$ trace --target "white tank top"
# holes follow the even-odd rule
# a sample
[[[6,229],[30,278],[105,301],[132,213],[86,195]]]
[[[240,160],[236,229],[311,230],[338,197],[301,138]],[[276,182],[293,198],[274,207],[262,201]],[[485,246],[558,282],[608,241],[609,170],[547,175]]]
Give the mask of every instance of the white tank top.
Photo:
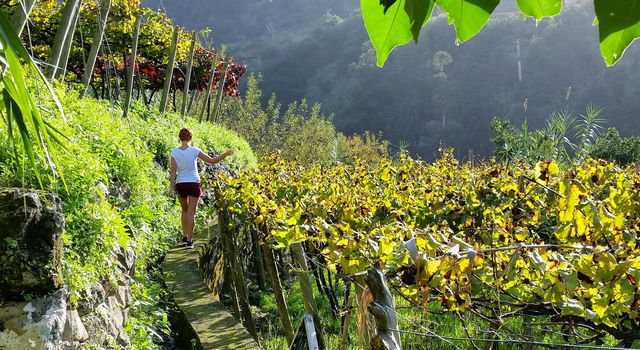
[[[177,178],[176,183],[195,182],[199,182],[200,179],[197,168],[196,160],[201,150],[195,147],[190,146],[184,150],[175,147],[171,152],[171,157],[175,159],[177,167]]]

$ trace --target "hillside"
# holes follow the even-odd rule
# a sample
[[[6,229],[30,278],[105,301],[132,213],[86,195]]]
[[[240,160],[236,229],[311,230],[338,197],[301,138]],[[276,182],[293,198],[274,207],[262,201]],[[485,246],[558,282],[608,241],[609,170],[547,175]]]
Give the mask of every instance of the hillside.
[[[531,18],[525,21],[519,16],[497,15],[474,40],[456,46],[453,27],[447,25],[445,18],[439,18],[425,27],[419,45],[408,45],[394,50],[384,68],[375,67],[373,52],[357,9],[358,2],[321,2],[325,6],[272,1],[238,3],[224,0],[213,5],[197,0],[189,0],[190,6],[179,6],[164,1],[166,13],[178,23],[189,26],[209,26],[217,33],[216,42],[227,44],[248,67],[249,72],[261,72],[264,78],[262,84],[265,100],[273,92],[285,103],[305,98],[312,102],[321,102],[325,113],[335,115],[334,120],[339,130],[348,134],[365,130],[380,131],[396,146],[402,141],[407,141],[412,151],[426,159],[433,159],[440,145],[453,146],[462,157],[469,148],[482,155],[491,154],[489,122],[494,115],[520,123],[526,118],[532,127],[541,127],[552,112],[567,109],[577,117],[590,102],[601,106],[608,126],[616,126],[629,135],[640,131],[631,121],[640,106],[634,98],[638,47],[631,46],[622,61],[607,70],[598,49],[597,28],[591,25],[594,15],[590,2],[577,1],[565,4],[564,13],[553,19],[546,19],[537,24]],[[504,3],[496,11],[504,14],[515,10],[514,4]],[[522,82],[518,74],[518,41],[520,48]],[[187,11],[206,8],[205,17]],[[225,15],[234,8],[239,17]]]

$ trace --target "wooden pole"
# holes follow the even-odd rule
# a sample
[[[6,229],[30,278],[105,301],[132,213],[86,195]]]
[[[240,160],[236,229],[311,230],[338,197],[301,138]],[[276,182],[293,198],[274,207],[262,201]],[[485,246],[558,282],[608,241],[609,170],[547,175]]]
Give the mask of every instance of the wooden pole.
[[[135,70],[135,65],[139,33],[140,26],[142,17],[138,16],[135,23],[134,28],[134,33],[132,49],[131,55],[129,61],[128,73],[127,78],[127,90],[125,100],[123,115],[124,118],[127,118],[133,91],[133,81]],[[125,60],[125,67],[126,65],[126,58]]]
[[[209,101],[211,89],[213,82],[216,67],[217,55],[215,50],[213,50],[213,60],[211,66],[209,81],[208,81],[204,102],[204,104],[199,116],[199,121],[202,122],[205,110],[207,107]]]
[[[267,243],[263,242],[261,245],[262,251],[265,258],[266,267],[270,277],[272,287],[276,300],[276,302],[283,326],[284,332],[289,345],[291,344],[294,338],[294,332],[290,318],[287,305],[284,296],[282,287],[274,257],[273,250],[269,247]]]
[[[529,342],[533,342],[533,329],[531,325],[532,320],[531,316],[525,315],[523,321],[523,335],[525,340]],[[530,343],[527,343],[523,344],[523,350],[533,350],[533,345]]]
[[[98,53],[100,49],[105,27],[111,4],[111,0],[101,0],[100,5],[100,14],[98,18],[98,26],[94,34],[93,41],[90,51],[87,63],[83,77],[84,90],[81,93],[81,97],[85,96],[88,90],[93,72]]]
[[[181,112],[182,115],[185,115],[187,107],[187,103],[189,99],[189,88],[192,69],[193,63],[193,59],[196,42],[197,37],[197,33],[195,31],[192,33],[191,44],[188,59],[187,68],[185,76],[185,83],[183,91],[183,96]]]
[[[232,232],[228,232],[228,236],[232,243],[232,247],[229,258],[233,267],[233,274],[234,282],[238,296],[238,299],[241,310],[242,318],[247,329],[257,342],[259,342],[259,338],[248,300],[248,296],[245,284],[243,269],[238,260],[237,253],[237,246],[235,242],[235,236]]]
[[[214,106],[212,121],[216,124],[218,121],[218,116],[224,96],[225,95],[224,90],[224,85],[226,78],[227,71],[228,65],[228,55],[225,55],[222,67],[221,73],[220,80],[218,84],[218,89],[216,99]]]
[[[28,17],[36,2],[36,0],[20,0],[17,5],[18,7],[11,19],[11,22],[19,38],[27,22]]]
[[[318,314],[318,310],[313,293],[312,287],[309,278],[309,268],[306,261],[304,250],[300,242],[296,242],[291,245],[290,248],[297,266],[296,274],[300,285],[306,312],[312,315],[315,323],[319,331],[317,335],[319,346],[320,344],[321,349],[325,349],[323,337],[324,339],[322,328]]]
[[[106,59],[104,60],[105,68],[105,72],[103,76],[103,81],[106,80],[107,96],[107,98],[110,102],[112,98],[111,77],[111,73],[110,60]]]
[[[173,74],[173,70],[175,65],[175,61],[177,49],[177,44],[180,31],[179,27],[175,27],[173,33],[171,44],[169,57],[167,67],[165,74],[165,78],[159,110],[161,114],[165,112],[167,104],[168,96],[171,85]]]
[[[347,299],[346,297],[344,306],[345,312],[344,316],[342,320],[342,329],[340,345],[340,350],[345,350],[348,342],[349,334],[349,330],[351,315],[352,312],[351,307],[353,303],[353,294],[349,293]],[[348,292],[350,289],[350,284],[347,284],[346,287]]]
[[[369,312],[373,315],[376,323],[377,333],[375,337],[371,340],[371,344],[376,344],[376,349],[395,350],[401,350],[400,336],[393,298],[387,288],[385,278],[380,269],[376,268],[369,268],[367,272],[366,282],[373,295],[373,300],[368,307]]]
[[[196,89],[195,91],[194,89],[193,93],[190,94],[189,102],[187,107],[186,114],[191,114],[192,106],[194,102],[199,94]]]
[[[258,286],[260,290],[265,291],[266,289],[265,273],[264,271],[263,256],[258,237],[256,230],[252,227],[250,230],[253,252],[254,250],[254,255],[255,269],[257,274]]]
[[[76,8],[73,18],[73,22],[70,30],[64,42],[63,48],[61,53],[57,70],[54,76],[58,78],[62,77],[63,81],[66,74],[66,71],[69,57],[72,49],[73,40],[75,33],[75,29],[77,25],[80,15],[81,5]]]
[[[76,9],[80,7],[82,0],[67,0],[64,8],[60,25],[56,33],[49,58],[48,65],[46,69],[47,75],[50,79],[53,79],[59,67],[59,63],[67,36],[68,36],[74,21],[74,16]]]
[[[219,210],[218,217],[221,234],[223,248],[224,276],[224,283],[232,297],[232,308],[235,316],[239,319],[242,317],[240,311],[239,299],[235,282],[235,276],[233,272],[234,269],[232,256],[233,252],[233,243],[231,239],[231,233],[228,229],[228,213],[224,210]],[[216,190],[216,198],[218,194]]]

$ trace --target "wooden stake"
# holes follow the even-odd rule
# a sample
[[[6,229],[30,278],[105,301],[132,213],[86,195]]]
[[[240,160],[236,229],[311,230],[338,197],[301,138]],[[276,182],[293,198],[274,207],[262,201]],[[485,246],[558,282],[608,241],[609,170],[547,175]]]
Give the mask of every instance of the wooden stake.
[[[270,277],[272,287],[276,300],[286,338],[287,338],[288,344],[291,344],[294,338],[294,332],[288,311],[288,307],[285,300],[282,287],[274,257],[273,251],[264,241],[261,245],[262,251],[265,258],[266,267]]]
[[[234,282],[238,297],[238,301],[241,309],[242,318],[247,329],[257,342],[259,343],[259,338],[254,320],[250,308],[248,299],[248,295],[245,284],[243,269],[237,258],[237,246],[235,242],[235,234],[231,232],[227,232],[230,240],[231,240],[231,248],[229,256],[233,270]]]
[[[74,15],[76,10],[80,7],[82,0],[67,0],[64,8],[60,25],[56,33],[49,58],[48,65],[46,69],[47,75],[50,79],[53,79],[59,67],[59,63],[67,36],[68,36],[70,31],[73,32],[71,28],[74,22]]]
[[[98,53],[100,49],[106,23],[110,9],[111,0],[101,0],[100,7],[100,14],[98,18],[98,26],[94,34],[93,41],[90,51],[83,78],[84,89],[81,93],[81,97],[85,96],[88,90],[93,72]]]
[[[218,88],[212,119],[213,122],[216,123],[218,122],[218,117],[221,107],[225,93],[224,90],[224,85],[226,78],[227,71],[228,65],[228,55],[229,54],[225,55],[223,64],[219,83]]]
[[[199,116],[199,121],[202,122],[204,114],[205,109],[207,109],[210,96],[211,89],[213,82],[216,66],[217,59],[217,55],[215,50],[213,50],[213,60],[211,66],[209,81],[208,81],[204,102],[204,104]]]
[[[36,2],[36,0],[22,0],[18,2],[18,7],[11,19],[11,22],[19,38],[27,22],[28,17]]]
[[[345,300],[345,306],[346,310],[345,314],[343,318],[342,327],[341,339],[340,344],[340,350],[346,350],[346,348],[349,336],[349,329],[351,316],[352,310],[351,312],[351,307],[353,304],[353,294],[349,294],[347,300]],[[350,284],[348,284],[347,287],[350,288]]]
[[[183,96],[181,112],[182,115],[185,115],[188,101],[189,97],[189,89],[191,74],[193,63],[193,59],[196,42],[197,37],[197,33],[194,31],[192,34],[190,50],[188,58],[187,68],[184,81],[185,83],[183,91]]]
[[[259,290],[266,291],[266,285],[262,251],[260,245],[257,233],[255,229],[251,227],[250,231],[253,251],[254,251],[254,261],[256,273],[257,273]]]
[[[323,337],[324,339],[322,328],[318,314],[317,307],[313,293],[312,287],[309,278],[309,268],[306,261],[306,257],[301,243],[298,242],[291,244],[290,248],[297,266],[296,274],[300,285],[306,312],[312,315],[315,323],[319,331],[317,335],[319,346],[320,344],[321,349],[325,349]]]
[[[63,81],[66,74],[67,65],[71,50],[76,27],[80,16],[81,5],[77,7],[77,8],[73,16],[73,23],[69,32],[64,42],[63,48],[61,53],[57,70],[54,77],[58,78],[62,77]]]
[[[165,74],[165,80],[163,88],[162,95],[160,103],[159,110],[161,114],[165,112],[167,104],[168,96],[172,81],[173,74],[173,70],[175,65],[175,61],[177,49],[177,44],[180,31],[179,27],[174,27],[169,56],[167,67]]]
[[[129,62],[128,72],[127,79],[127,90],[125,100],[123,115],[124,118],[127,118],[132,95],[133,87],[133,81],[135,70],[135,66],[139,33],[140,26],[142,17],[138,16],[135,23],[134,28],[134,34],[133,41],[132,50]],[[126,65],[126,58],[125,63]]]

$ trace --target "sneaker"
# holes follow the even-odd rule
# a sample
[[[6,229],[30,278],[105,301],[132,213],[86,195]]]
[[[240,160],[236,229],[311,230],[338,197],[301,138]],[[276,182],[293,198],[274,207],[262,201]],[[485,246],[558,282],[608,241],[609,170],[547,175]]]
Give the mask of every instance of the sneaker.
[[[191,249],[196,248],[196,245],[192,239],[190,242],[189,240],[186,246],[187,248]]]
[[[183,236],[182,239],[181,244],[186,246],[189,242],[186,236]]]

